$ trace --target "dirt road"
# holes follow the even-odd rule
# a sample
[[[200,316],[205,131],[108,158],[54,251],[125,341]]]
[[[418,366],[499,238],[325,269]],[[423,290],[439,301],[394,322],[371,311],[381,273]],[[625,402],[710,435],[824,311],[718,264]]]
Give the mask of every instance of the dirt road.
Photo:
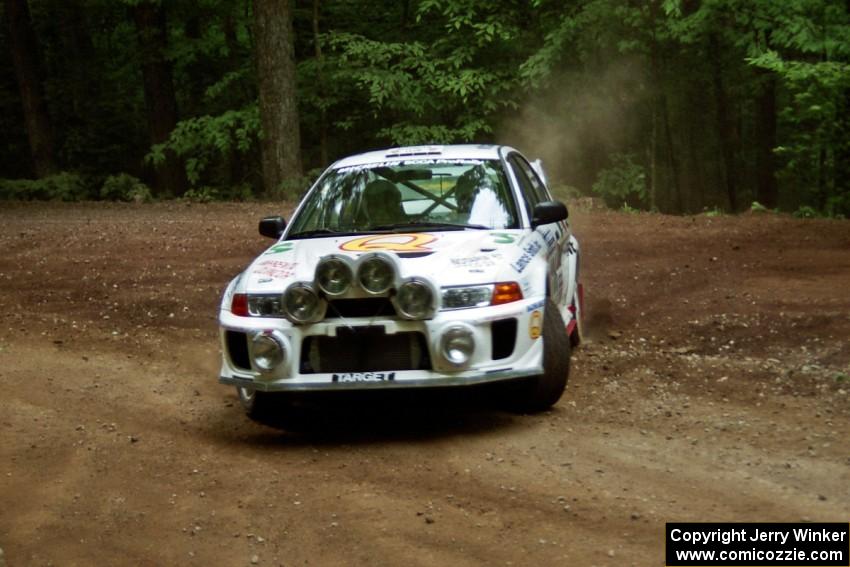
[[[802,220],[771,216],[705,218],[574,211],[573,226],[582,241],[588,305],[588,340],[574,355],[573,373],[564,398],[551,412],[518,417],[454,396],[426,400],[345,398],[303,410],[281,431],[246,420],[231,389],[217,384],[216,311],[223,285],[269,242],[256,234],[257,218],[276,211],[268,205],[61,205],[0,203],[0,544],[9,565],[663,565],[665,521],[848,521],[850,498],[850,222]]]

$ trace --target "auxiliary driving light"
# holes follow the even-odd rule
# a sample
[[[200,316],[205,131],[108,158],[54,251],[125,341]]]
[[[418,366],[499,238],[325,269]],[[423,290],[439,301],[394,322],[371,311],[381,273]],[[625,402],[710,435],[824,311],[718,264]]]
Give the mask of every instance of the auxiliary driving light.
[[[393,283],[394,277],[394,269],[391,263],[387,260],[378,256],[374,256],[362,262],[359,267],[358,272],[358,281],[365,291],[371,294],[380,294],[389,290]]]
[[[319,288],[326,294],[330,296],[338,296],[344,294],[349,288],[353,279],[352,271],[348,264],[339,258],[334,257],[330,257],[321,261],[317,267],[316,272],[316,282]]]
[[[411,319],[422,319],[426,318],[433,313],[434,294],[430,286],[423,281],[414,279],[403,283],[398,289],[396,299],[396,303],[401,315],[406,318]]]
[[[440,341],[440,350],[444,358],[451,364],[455,366],[463,366],[468,362],[474,352],[475,342],[472,330],[465,326],[458,325],[454,325],[445,330],[442,335]]]
[[[271,372],[285,361],[285,349],[282,343],[271,333],[261,333],[254,336],[251,341],[251,352],[254,366],[262,372]]]
[[[314,321],[320,310],[320,301],[318,296],[308,284],[302,283],[296,283],[289,287],[283,295],[283,306],[285,316],[292,322],[298,324]]]

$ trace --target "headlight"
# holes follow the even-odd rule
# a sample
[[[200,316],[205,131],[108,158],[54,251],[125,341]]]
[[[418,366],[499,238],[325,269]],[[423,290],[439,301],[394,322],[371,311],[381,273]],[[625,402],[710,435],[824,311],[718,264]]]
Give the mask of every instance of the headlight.
[[[388,260],[376,256],[366,260],[359,266],[358,273],[358,280],[363,289],[372,294],[380,294],[389,290],[392,285],[394,278],[394,271],[393,267]]]
[[[476,307],[483,307],[491,305],[498,305],[523,300],[523,295],[518,282],[501,282],[499,283],[471,286],[459,286],[442,288],[442,309],[446,310]]]
[[[296,324],[309,322],[315,319],[319,312],[320,306],[320,301],[316,293],[306,284],[300,282],[289,287],[284,294],[283,299],[283,307],[285,316],[291,321]]]
[[[481,307],[490,305],[494,286],[492,283],[487,285],[443,288],[442,293],[442,309],[457,309],[475,307]]]
[[[268,372],[273,370],[283,363],[285,358],[285,351],[283,346],[272,334],[262,333],[254,336],[252,340],[252,348],[251,350],[254,366],[262,372]]]
[[[350,266],[339,258],[330,257],[320,262],[316,270],[316,282],[319,288],[325,293],[330,296],[337,296],[345,293],[348,289],[353,279],[353,275]]]
[[[431,315],[434,309],[434,295],[429,285],[422,281],[418,280],[410,280],[401,285],[398,290],[396,298],[397,305],[402,316],[409,319],[421,319],[426,318]]]
[[[248,308],[248,312],[250,316],[261,317],[283,317],[282,302],[282,298],[281,294],[253,294],[248,296],[247,300]]]
[[[466,364],[472,356],[475,346],[475,341],[472,331],[465,326],[455,325],[447,329],[442,335],[440,342],[440,350],[444,358],[453,365],[458,366],[462,366]]]

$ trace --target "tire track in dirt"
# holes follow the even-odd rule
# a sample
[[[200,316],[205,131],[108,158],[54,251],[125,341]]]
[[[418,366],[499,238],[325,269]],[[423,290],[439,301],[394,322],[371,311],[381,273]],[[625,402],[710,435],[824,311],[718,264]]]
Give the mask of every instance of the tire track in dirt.
[[[274,209],[261,204],[193,206],[50,205],[15,205],[0,212],[0,422],[0,543],[9,564],[249,564],[256,554],[259,564],[542,564],[643,565],[661,562],[664,521],[845,520],[850,501],[848,384],[835,377],[850,372],[850,300],[835,287],[850,277],[850,232],[845,224],[769,217],[708,219],[598,213],[572,215],[582,246],[592,340],[575,353],[573,374],[564,399],[552,411],[536,416],[508,415],[474,399],[436,396],[423,402],[392,398],[370,401],[354,396],[302,407],[281,431],[246,421],[231,390],[217,384],[215,313],[221,287],[266,243],[254,235],[256,220]],[[62,249],[55,246],[54,230],[34,230],[33,226],[64,228]]]

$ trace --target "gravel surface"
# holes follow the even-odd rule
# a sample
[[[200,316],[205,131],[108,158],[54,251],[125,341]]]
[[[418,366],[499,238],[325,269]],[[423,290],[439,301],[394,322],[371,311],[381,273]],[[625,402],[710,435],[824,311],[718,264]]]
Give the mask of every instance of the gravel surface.
[[[573,211],[573,226],[582,242],[587,306],[586,341],[574,354],[571,379],[561,403],[547,413],[524,417],[497,410],[479,391],[427,396],[333,397],[294,408],[278,428],[262,427],[246,419],[232,389],[218,384],[217,306],[223,286],[270,242],[256,235],[258,218],[281,211],[269,204],[2,204],[0,211],[0,498],[0,543],[8,565],[328,565],[663,565],[665,521],[847,521],[850,498],[850,221],[796,220],[785,216],[691,217]]]

